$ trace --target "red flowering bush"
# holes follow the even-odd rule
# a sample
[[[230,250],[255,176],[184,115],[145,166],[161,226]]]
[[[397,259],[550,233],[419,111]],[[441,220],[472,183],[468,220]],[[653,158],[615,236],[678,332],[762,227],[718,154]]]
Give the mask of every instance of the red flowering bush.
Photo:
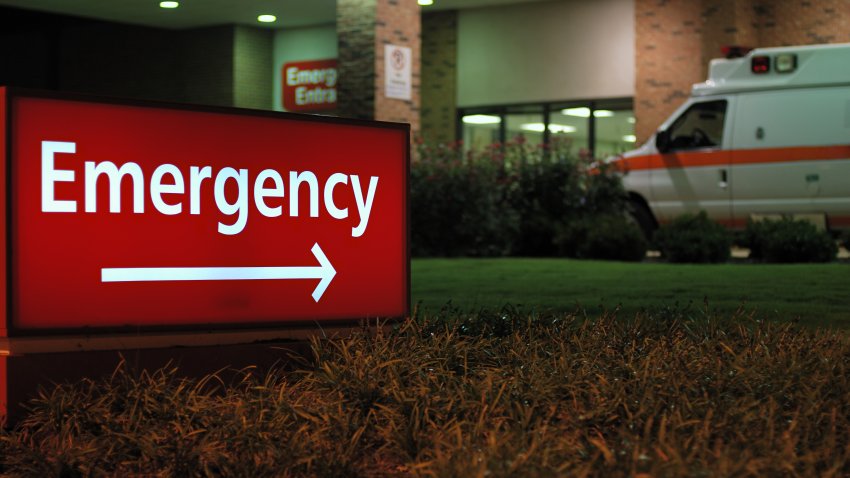
[[[504,155],[495,147],[489,149],[481,155],[471,154],[465,157],[459,142],[450,145],[421,146],[411,168],[410,193],[412,224],[412,254],[419,256],[496,256],[508,254],[517,234],[517,222],[516,211],[511,207],[507,192],[514,179],[504,164]]]
[[[626,197],[618,177],[605,169],[600,170],[587,155],[573,153],[568,142],[553,142],[551,147],[530,144],[519,139],[503,145],[496,143],[480,151],[463,152],[461,143],[433,146],[420,143],[411,171],[412,253],[417,256],[500,256],[504,255],[549,256],[559,254],[555,239],[563,225],[590,215],[602,213],[618,213],[623,210]]]

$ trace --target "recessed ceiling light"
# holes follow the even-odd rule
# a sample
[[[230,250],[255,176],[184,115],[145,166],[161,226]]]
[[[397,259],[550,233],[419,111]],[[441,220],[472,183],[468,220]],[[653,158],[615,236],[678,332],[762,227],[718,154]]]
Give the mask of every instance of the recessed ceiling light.
[[[538,132],[543,132],[545,128],[545,127],[543,123],[528,123],[520,125],[522,126],[519,127],[524,130]]]
[[[257,21],[264,23],[272,23],[276,21],[277,19],[275,15],[267,14],[262,14],[257,17]]]
[[[501,122],[501,118],[499,116],[476,114],[478,115],[467,115],[462,118],[462,122],[468,124],[497,124]]]
[[[625,135],[621,138],[626,142],[636,142],[636,136],[634,135]]]
[[[161,1],[159,4],[160,7],[166,9],[174,9],[178,7],[179,6],[179,2],[175,1]]]
[[[422,6],[428,6],[433,5],[434,1],[435,0],[418,0],[418,4]]]
[[[576,128],[572,126],[552,123],[550,123],[548,127],[549,131],[553,133],[571,133],[576,131]],[[543,132],[545,128],[544,123],[527,123],[521,125],[520,128],[524,130],[536,132]]]
[[[576,132],[577,128],[569,125],[553,124],[549,124],[549,131],[553,133],[569,133]]]
[[[578,107],[576,108],[570,108],[564,109],[560,112],[564,115],[575,116],[577,117],[588,118],[590,117],[590,109],[585,107]]]
[[[576,108],[570,108],[564,109],[560,112],[565,115],[580,117],[585,118],[590,118],[590,109],[586,107],[578,107]],[[597,118],[611,117],[614,115],[613,111],[607,110],[593,110],[593,116]]]

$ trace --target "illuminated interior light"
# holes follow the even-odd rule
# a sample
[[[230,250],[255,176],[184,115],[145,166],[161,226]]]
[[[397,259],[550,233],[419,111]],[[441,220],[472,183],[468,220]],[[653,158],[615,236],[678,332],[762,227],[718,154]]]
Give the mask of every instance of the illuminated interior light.
[[[543,132],[544,130],[544,124],[542,123],[526,123],[528,124],[523,124],[519,127],[523,130],[535,132]]]
[[[571,126],[567,125],[553,124],[549,124],[549,131],[553,133],[572,133],[577,131],[576,127]]]
[[[621,138],[626,142],[630,142],[632,143],[636,142],[636,136],[634,135],[625,135]]]
[[[570,108],[564,109],[560,112],[565,115],[586,118],[590,118],[590,109],[586,107],[577,107],[575,108]],[[614,115],[613,111],[607,110],[594,110],[593,114],[595,118],[610,117]]]
[[[418,0],[418,4],[422,6],[428,6],[433,5],[434,1],[432,0]]]
[[[590,112],[589,108],[583,107],[578,107],[576,108],[568,108],[561,111],[562,114],[565,115],[578,117],[587,118],[590,116]]]
[[[627,122],[631,124],[635,124],[636,123],[636,119],[633,117],[629,117],[628,119],[627,117]]]
[[[175,1],[161,1],[159,4],[160,7],[166,9],[174,9],[178,7],[179,7],[179,2]]]
[[[548,128],[550,132],[555,133],[571,133],[576,131],[575,127],[567,125],[556,124],[552,123],[554,124],[549,124]],[[528,124],[523,124],[519,127],[523,130],[535,132],[544,132],[544,123],[526,123]]]
[[[262,14],[264,15],[259,15],[257,18],[258,21],[264,23],[272,23],[276,21],[277,19],[275,15],[267,14]]]
[[[462,117],[462,122],[468,124],[496,124],[501,123],[501,119],[499,116],[476,114],[478,115],[470,115]]]

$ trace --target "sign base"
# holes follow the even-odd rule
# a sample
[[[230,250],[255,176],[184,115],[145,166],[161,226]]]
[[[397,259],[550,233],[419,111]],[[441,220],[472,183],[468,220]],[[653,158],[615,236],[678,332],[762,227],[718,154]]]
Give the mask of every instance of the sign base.
[[[13,426],[26,415],[24,407],[27,401],[37,396],[39,389],[48,389],[59,383],[74,383],[84,378],[95,379],[110,375],[123,361],[130,372],[152,371],[168,366],[177,366],[179,377],[198,378],[217,372],[225,382],[240,369],[253,366],[258,374],[273,368],[290,366],[293,356],[310,359],[310,344],[306,337],[317,335],[317,330],[305,331],[253,331],[253,343],[244,343],[247,331],[230,333],[231,343],[222,344],[221,334],[190,334],[166,336],[103,337],[51,338],[8,339],[4,350],[0,351],[0,419],[7,428]],[[323,328],[326,337],[344,337],[361,328]],[[145,348],[164,342],[172,345],[167,347]]]

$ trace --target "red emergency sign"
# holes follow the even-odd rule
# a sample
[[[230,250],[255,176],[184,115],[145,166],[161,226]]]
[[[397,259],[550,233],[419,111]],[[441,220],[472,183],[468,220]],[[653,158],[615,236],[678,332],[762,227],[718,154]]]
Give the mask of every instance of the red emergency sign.
[[[407,228],[409,125],[207,107],[159,105],[0,89],[0,116],[5,167],[0,169],[3,201],[6,280],[6,333],[10,336],[65,332],[270,326],[403,317],[409,312],[409,264]]]
[[[286,63],[282,68],[282,100],[284,109],[293,112],[320,111],[334,110],[337,106],[339,71],[336,59],[304,61]]]

